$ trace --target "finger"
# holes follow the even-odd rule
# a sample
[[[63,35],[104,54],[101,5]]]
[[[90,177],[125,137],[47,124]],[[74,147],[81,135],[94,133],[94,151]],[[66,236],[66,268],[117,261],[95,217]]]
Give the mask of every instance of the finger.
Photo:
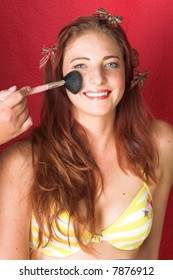
[[[16,120],[27,108],[27,98],[25,97],[21,102],[17,104],[12,107],[12,104],[11,103],[7,102],[0,103],[0,112],[2,112],[3,112],[3,114],[1,113],[1,118],[2,120],[2,116],[4,116],[8,119],[9,119],[10,122],[14,122],[14,124]],[[11,106],[9,105],[11,104]]]
[[[13,106],[14,107],[19,104],[24,100],[26,101],[27,100],[26,97],[29,93],[31,90],[32,89],[28,86],[26,87],[25,87],[21,89],[11,96],[14,97],[15,97],[15,102]]]
[[[25,99],[29,92],[30,92],[31,88],[29,87],[25,87],[15,92],[12,93],[14,94],[11,94],[5,97],[3,95],[1,98],[1,102],[3,102],[3,104],[10,107],[11,108],[15,107],[17,105],[24,99]]]
[[[29,115],[28,108],[26,107],[24,108],[23,109],[18,115],[17,118],[17,122],[19,125],[20,126],[23,124],[28,117]]]
[[[1,90],[0,93],[0,100],[3,101],[11,94],[14,93],[17,89],[17,87],[15,86],[10,87],[9,89]]]
[[[31,116],[29,115],[28,114],[27,119],[26,117],[23,121],[21,118],[20,122],[21,120],[20,127],[18,129],[17,131],[16,129],[14,136],[13,134],[13,138],[23,133],[29,129],[33,124],[33,121]],[[18,124],[19,125],[19,121]]]
[[[22,127],[24,123],[26,123],[24,127],[27,127],[25,126],[30,125],[31,127],[32,123],[32,119],[29,115],[28,108],[26,107],[22,110],[24,111],[21,111],[19,115],[18,114],[16,121],[17,119],[16,123],[18,124],[18,127]]]
[[[26,110],[18,117],[20,118],[15,119],[14,123],[13,124],[13,130],[12,134],[13,134],[12,138],[13,138],[19,135],[27,130],[33,125],[33,121],[31,116],[28,114],[28,110]]]
[[[31,90],[32,89],[28,86],[22,88],[17,92],[19,92],[24,96],[28,95],[28,94]]]
[[[24,122],[21,127],[20,132],[22,133],[26,131],[33,125],[33,121],[31,116],[28,116],[28,117]]]
[[[13,92],[17,91],[17,86],[13,85],[15,86],[10,87],[8,90],[9,93],[13,93]]]
[[[25,111],[27,108],[27,99],[26,97],[22,99],[20,103],[17,104],[12,107],[11,106],[11,110],[12,110],[14,115],[16,118],[22,114],[24,110]]]
[[[18,89],[17,88],[15,85],[7,89],[5,89],[0,91],[0,94],[4,94],[14,92]]]

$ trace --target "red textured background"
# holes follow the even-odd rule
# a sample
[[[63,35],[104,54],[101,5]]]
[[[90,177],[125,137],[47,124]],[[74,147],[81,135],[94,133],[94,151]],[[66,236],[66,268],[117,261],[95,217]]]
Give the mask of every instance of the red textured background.
[[[173,0],[147,0],[143,1],[135,0],[107,0],[101,1],[65,0],[61,1],[57,0],[5,0],[0,2],[0,89],[4,89],[16,84],[19,88],[28,84],[32,87],[40,84],[42,80],[42,72],[38,70],[38,65],[41,54],[41,49],[44,44],[51,45],[56,39],[57,34],[62,27],[67,24],[76,17],[83,15],[89,15],[95,12],[96,9],[102,7],[114,14],[123,16],[123,26],[127,33],[133,47],[137,49],[140,54],[140,71],[148,70],[150,74],[147,82],[145,86],[144,94],[148,103],[156,117],[167,121],[173,124],[173,23]],[[162,239],[160,253],[160,259],[173,259],[173,192],[172,190],[168,204]],[[42,98],[42,93],[28,97],[28,103],[29,109],[34,121],[34,125],[39,124],[39,115]],[[5,146],[1,146],[1,151],[4,147]]]

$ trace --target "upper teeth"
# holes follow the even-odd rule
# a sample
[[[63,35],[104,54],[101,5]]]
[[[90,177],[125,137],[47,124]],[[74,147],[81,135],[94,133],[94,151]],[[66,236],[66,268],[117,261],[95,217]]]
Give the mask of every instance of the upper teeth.
[[[86,94],[87,96],[96,97],[105,96],[109,93],[107,92],[95,93],[91,92],[87,92]]]

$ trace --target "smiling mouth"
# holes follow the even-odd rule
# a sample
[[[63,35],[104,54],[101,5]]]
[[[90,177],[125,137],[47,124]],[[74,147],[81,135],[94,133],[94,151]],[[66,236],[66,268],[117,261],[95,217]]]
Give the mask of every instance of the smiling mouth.
[[[90,99],[93,99],[95,100],[98,99],[96,100],[100,99],[104,99],[108,97],[111,92],[112,91],[103,91],[101,92],[84,92],[83,94]]]

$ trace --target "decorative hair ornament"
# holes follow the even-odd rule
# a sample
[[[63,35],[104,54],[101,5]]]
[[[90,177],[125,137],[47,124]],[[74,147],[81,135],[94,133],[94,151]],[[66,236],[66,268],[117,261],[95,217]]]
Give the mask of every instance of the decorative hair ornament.
[[[42,54],[43,56],[40,61],[39,68],[39,69],[43,68],[48,61],[49,60],[51,60],[52,65],[55,61],[55,59],[57,48],[56,44],[53,45],[49,47],[44,46],[42,50]]]
[[[113,25],[112,26],[114,25],[115,27],[119,26],[117,25],[122,22],[123,18],[122,16],[113,16],[112,14],[108,13],[107,12],[107,11],[102,8],[97,9],[96,11],[98,14],[98,16],[103,18],[107,20],[109,25]]]
[[[133,68],[136,69],[139,65],[139,54],[136,49],[132,48],[131,51],[131,56]]]
[[[134,49],[131,50],[133,69],[134,73],[134,77],[131,83],[130,89],[132,89],[139,84],[143,85],[147,77],[148,73],[147,71],[143,72],[140,72],[136,69],[139,65],[139,56],[138,52]],[[50,59],[52,65],[55,61],[56,54],[57,48],[57,44],[53,44],[53,45],[49,47],[45,46],[43,47],[42,52],[43,57],[41,58],[39,66],[39,69],[43,68]],[[95,11],[97,12],[96,16],[106,19],[109,25],[112,26],[118,27],[118,24],[122,22],[123,18],[122,16],[114,16],[106,11],[105,9],[101,8],[100,8]]]
[[[52,65],[55,61],[56,53],[57,49],[57,45],[55,44],[53,44],[53,45],[49,47],[45,46],[43,47],[42,52],[43,57],[41,59],[39,65],[39,69],[43,68],[50,59]],[[108,14],[107,11],[102,8],[100,8],[95,12],[99,13],[97,15],[106,19],[109,25],[111,25],[117,27],[120,22],[121,24],[121,22],[123,18],[122,16],[113,16],[112,14]]]
[[[148,73],[147,71],[143,72],[139,72],[137,69],[137,68],[139,65],[139,55],[137,51],[135,50],[137,49],[133,49],[131,50],[132,60],[134,76],[133,81],[132,79],[130,89],[132,89],[139,84],[141,84],[143,86],[144,83],[147,78]]]
[[[147,71],[143,72],[139,72],[138,70],[134,69],[134,78],[131,82],[130,90],[131,89],[132,89],[139,84],[141,84],[143,86],[144,83],[147,77],[148,73]]]

